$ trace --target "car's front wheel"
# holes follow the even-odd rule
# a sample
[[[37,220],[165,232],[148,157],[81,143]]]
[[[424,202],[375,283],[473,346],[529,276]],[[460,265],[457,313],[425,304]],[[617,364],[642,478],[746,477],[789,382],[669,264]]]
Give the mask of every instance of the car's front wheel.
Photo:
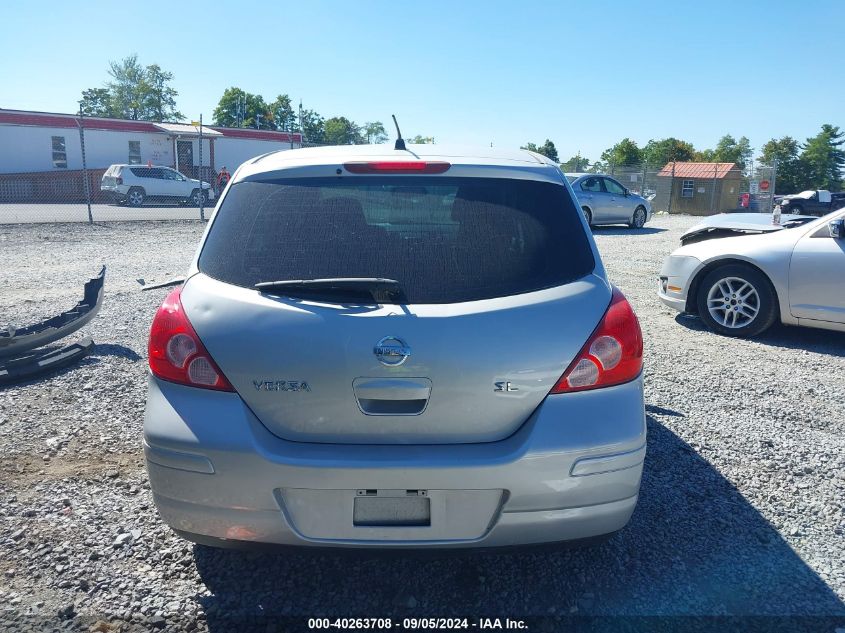
[[[201,203],[204,204],[208,201],[207,193],[204,191],[201,192],[199,189],[194,189],[192,193],[190,198],[192,205],[199,207]]]
[[[592,214],[590,210],[586,207],[582,207],[582,211],[584,215],[587,225],[591,227],[592,225]]]
[[[145,193],[143,189],[135,187],[129,190],[127,194],[127,202],[130,206],[134,207],[138,207],[142,206],[145,199]]]
[[[760,334],[773,324],[778,315],[775,293],[768,279],[760,272],[748,266],[731,264],[719,267],[707,274],[698,287],[697,300],[698,313],[709,329],[724,335],[739,337],[750,337]]]
[[[643,227],[646,222],[647,213],[644,207],[638,206],[635,210],[631,219],[629,223],[630,228],[639,229]]]

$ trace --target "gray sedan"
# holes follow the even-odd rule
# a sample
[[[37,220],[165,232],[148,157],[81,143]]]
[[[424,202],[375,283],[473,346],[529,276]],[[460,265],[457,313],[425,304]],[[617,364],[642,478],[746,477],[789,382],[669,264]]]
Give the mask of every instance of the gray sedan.
[[[626,224],[632,228],[642,228],[652,215],[651,205],[648,200],[630,191],[612,177],[603,174],[565,173],[589,226],[608,224]]]
[[[751,336],[761,333],[777,321],[790,325],[845,331],[845,209],[811,221],[800,217],[773,226],[769,215],[745,214],[717,216],[706,221],[712,231],[704,224],[686,233],[686,244],[675,251],[665,260],[659,279],[659,299],[679,312],[697,313],[711,330],[731,336]],[[730,228],[732,237],[718,237]],[[769,220],[765,225],[752,222],[756,215],[759,222]]]

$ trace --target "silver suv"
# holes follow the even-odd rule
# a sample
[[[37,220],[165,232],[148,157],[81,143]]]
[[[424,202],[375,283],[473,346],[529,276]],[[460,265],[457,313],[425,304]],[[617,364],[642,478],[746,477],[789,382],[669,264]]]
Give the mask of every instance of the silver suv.
[[[137,207],[142,206],[146,201],[175,202],[197,206],[214,198],[214,192],[209,183],[186,177],[177,170],[163,166],[119,165],[112,165],[104,174],[101,181],[101,191],[117,203]],[[201,201],[200,196],[204,196]]]
[[[609,283],[594,242],[558,166],[533,153],[486,150],[470,153],[428,145],[393,151],[384,146],[353,146],[285,151],[257,158],[239,168],[215,211],[184,284],[169,294],[153,319],[149,342],[150,377],[144,428],[144,448],[154,500],[164,520],[187,539],[217,545],[247,542],[354,547],[475,547],[552,542],[607,535],[624,527],[637,503],[646,439],[642,376],[642,338],[637,319],[623,295]]]

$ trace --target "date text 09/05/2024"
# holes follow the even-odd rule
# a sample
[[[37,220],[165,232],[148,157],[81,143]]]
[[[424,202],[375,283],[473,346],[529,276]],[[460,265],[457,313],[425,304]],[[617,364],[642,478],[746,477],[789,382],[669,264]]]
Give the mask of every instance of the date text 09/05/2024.
[[[408,630],[443,630],[450,629],[509,630],[524,630],[528,628],[524,620],[505,618],[480,618],[471,620],[467,618],[446,618],[424,617],[422,618],[404,618],[400,621],[386,618],[308,618],[308,628],[314,630],[327,629],[360,630],[383,630],[387,629]]]

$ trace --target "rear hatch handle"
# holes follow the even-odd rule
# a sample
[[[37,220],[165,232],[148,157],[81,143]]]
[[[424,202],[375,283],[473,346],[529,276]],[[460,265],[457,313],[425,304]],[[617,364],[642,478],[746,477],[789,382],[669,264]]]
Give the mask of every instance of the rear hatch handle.
[[[419,415],[426,409],[431,393],[431,381],[426,378],[371,378],[361,377],[353,380],[353,388],[358,407],[364,415]]]

